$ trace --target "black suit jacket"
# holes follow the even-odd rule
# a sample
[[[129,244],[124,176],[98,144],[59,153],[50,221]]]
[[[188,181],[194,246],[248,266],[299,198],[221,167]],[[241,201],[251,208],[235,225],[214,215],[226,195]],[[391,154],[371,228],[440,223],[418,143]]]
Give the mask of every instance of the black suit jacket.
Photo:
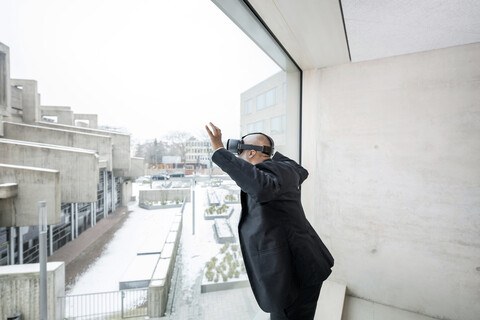
[[[222,148],[213,153],[212,160],[238,184],[241,189],[242,212],[238,227],[241,248],[248,276],[253,292],[260,307],[266,312],[282,310],[291,304],[296,297],[300,288],[321,283],[330,275],[334,259],[306,218],[300,200],[300,185],[308,177],[308,172],[294,161],[276,152],[272,159],[253,165]]]

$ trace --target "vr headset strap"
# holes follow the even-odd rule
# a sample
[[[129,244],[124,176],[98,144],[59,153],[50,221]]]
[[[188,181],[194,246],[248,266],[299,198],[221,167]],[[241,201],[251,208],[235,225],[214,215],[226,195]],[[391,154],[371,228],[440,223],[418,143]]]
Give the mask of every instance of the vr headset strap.
[[[248,144],[239,144],[239,149],[246,150],[253,150],[260,151],[266,154],[271,155],[271,147],[267,146],[260,146]]]

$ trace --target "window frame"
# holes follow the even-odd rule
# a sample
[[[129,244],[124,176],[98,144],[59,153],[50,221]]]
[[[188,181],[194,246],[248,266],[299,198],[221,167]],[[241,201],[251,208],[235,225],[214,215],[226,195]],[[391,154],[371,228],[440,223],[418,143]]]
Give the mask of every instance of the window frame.
[[[302,108],[303,86],[303,71],[294,60],[252,6],[247,0],[212,0],[213,3],[222,11],[249,37],[285,72],[299,72],[299,81],[298,122],[298,162],[302,164]]]

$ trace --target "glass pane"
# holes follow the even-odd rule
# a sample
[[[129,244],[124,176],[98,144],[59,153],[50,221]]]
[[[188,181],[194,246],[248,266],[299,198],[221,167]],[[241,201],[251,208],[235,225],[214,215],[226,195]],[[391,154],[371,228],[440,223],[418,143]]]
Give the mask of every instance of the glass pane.
[[[98,318],[109,312],[120,313],[119,303],[76,305],[78,294],[94,301],[99,292],[114,297],[120,289],[131,288],[142,292],[142,296],[128,305],[145,307],[144,293],[147,286],[161,286],[169,298],[153,302],[152,307],[162,304],[168,319],[253,319],[261,312],[251,291],[239,249],[237,228],[241,210],[238,186],[211,161],[213,149],[203,126],[210,121],[221,127],[224,141],[252,132],[263,132],[274,138],[276,150],[297,161],[299,156],[300,72],[242,1],[213,1],[217,6],[208,1],[107,1],[103,3],[88,0],[80,2],[59,2],[54,6],[31,2],[27,12],[13,3],[5,8],[5,16],[11,17],[0,22],[0,36],[12,48],[8,55],[19,58],[11,61],[10,69],[15,78],[38,78],[43,105],[72,104],[72,113],[97,114],[103,129],[131,132],[131,149],[123,150],[126,158],[132,154],[145,160],[145,175],[133,182],[126,176],[119,177],[102,166],[95,203],[62,204],[62,222],[52,227],[52,250],[60,250],[79,233],[97,228],[96,223],[111,223],[119,230],[109,238],[98,252],[89,252],[76,270],[67,267],[67,305],[75,305],[68,317],[81,317],[80,312],[95,312]],[[134,199],[127,205],[128,217],[120,222],[108,218],[119,200],[123,179],[132,185]],[[44,114],[43,121],[52,125],[63,122],[57,114]],[[3,81],[5,56],[0,55],[0,88],[9,81]],[[91,126],[91,122],[78,120],[69,129]],[[7,241],[0,236],[0,248]],[[0,90],[0,103],[6,96]],[[22,241],[14,236],[15,246]],[[5,255],[0,249],[0,262]],[[23,239],[34,243],[30,236]],[[110,14],[114,4],[115,15]]]

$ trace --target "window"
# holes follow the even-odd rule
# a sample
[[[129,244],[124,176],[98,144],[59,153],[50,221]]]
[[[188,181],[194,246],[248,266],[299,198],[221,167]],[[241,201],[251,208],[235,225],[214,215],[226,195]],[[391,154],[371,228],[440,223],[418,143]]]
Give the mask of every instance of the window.
[[[256,108],[257,110],[261,110],[274,105],[276,104],[276,87],[275,87],[257,96],[256,101]]]
[[[265,94],[263,93],[259,95],[258,95],[256,99],[256,108],[257,110],[261,110],[265,108],[266,107]]]
[[[247,114],[251,114],[253,111],[253,103],[252,99],[250,99],[245,102],[245,106],[244,113]]]
[[[270,119],[270,130],[271,134],[281,134],[285,132],[286,128],[286,117],[285,115],[281,115]]]
[[[265,130],[265,122],[264,120],[260,120],[252,123],[248,123],[247,126],[247,133],[258,132],[264,132]]]
[[[268,107],[272,106],[276,104],[276,87],[266,92],[266,107]]]

